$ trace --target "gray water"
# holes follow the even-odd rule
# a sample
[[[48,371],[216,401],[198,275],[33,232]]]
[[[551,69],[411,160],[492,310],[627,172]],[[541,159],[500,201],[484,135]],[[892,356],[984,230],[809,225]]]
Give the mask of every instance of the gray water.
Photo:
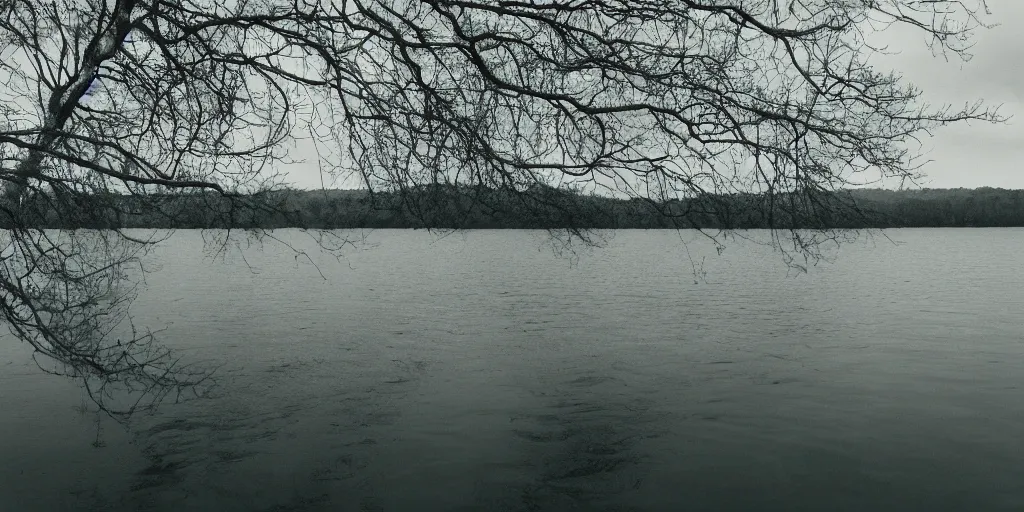
[[[339,260],[313,254],[319,269],[276,244],[214,261],[204,257],[199,233],[181,231],[152,257],[146,289],[135,306],[136,322],[156,329],[189,360],[221,365],[218,390],[207,400],[167,406],[132,423],[130,431],[78,409],[83,395],[73,384],[38,373],[25,346],[4,338],[0,358],[0,510],[451,511],[674,510],[1024,510],[1024,320],[1024,278],[1020,272],[1024,229],[889,230],[898,245],[877,237],[829,252],[834,259],[800,274],[787,269],[778,253],[744,240],[729,241],[723,254],[690,232],[618,231],[601,250],[557,255],[540,232],[476,232],[439,239],[421,231],[377,231]],[[310,246],[297,231],[276,234],[301,247]]]

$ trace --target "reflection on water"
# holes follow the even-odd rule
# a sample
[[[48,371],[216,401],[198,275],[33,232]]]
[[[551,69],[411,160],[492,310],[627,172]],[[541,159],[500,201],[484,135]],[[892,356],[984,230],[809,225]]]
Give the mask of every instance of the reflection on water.
[[[1024,412],[1018,389],[1024,384],[1022,352],[1024,280],[1011,262],[1024,247],[1023,230],[913,230],[895,232],[907,244],[844,247],[835,263],[795,277],[769,251],[738,241],[720,257],[698,242],[685,251],[674,232],[624,232],[574,266],[546,251],[538,233],[484,232],[439,241],[415,232],[376,232],[374,250],[349,254],[345,263],[318,262],[328,281],[281,250],[246,255],[254,273],[238,261],[200,262],[199,236],[184,231],[158,255],[161,265],[135,309],[136,323],[167,326],[162,338],[190,358],[221,366],[217,391],[205,400],[170,406],[134,420],[128,433],[71,408],[82,403],[75,390],[30,368],[21,346],[6,344],[0,354],[0,510],[83,510],[374,511],[397,510],[617,511],[634,510],[1019,510],[1024,508],[1024,443],[1018,435]],[[689,257],[707,252],[707,281],[695,285]]]

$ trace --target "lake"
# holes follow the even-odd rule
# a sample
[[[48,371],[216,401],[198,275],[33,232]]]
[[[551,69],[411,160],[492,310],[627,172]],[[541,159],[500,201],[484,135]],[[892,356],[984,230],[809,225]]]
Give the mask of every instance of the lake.
[[[0,510],[16,512],[75,510],[409,511],[928,510],[1024,510],[1024,272],[1024,229],[923,229],[886,231],[897,243],[875,236],[829,251],[832,260],[800,273],[786,268],[780,254],[746,239],[728,240],[723,254],[694,232],[626,231],[613,233],[603,248],[556,254],[543,231],[482,231],[439,237],[420,231],[374,231],[340,258],[312,253],[314,266],[278,244],[209,259],[198,232],[181,231],[151,256],[145,289],[133,309],[137,324],[166,329],[159,336],[188,360],[218,366],[219,385],[211,398],[173,405],[134,419],[129,430],[79,409],[84,396],[73,383],[39,373],[24,346],[6,335],[0,350]],[[297,230],[274,233],[298,247],[313,247]],[[744,236],[763,241],[765,232],[748,232]]]

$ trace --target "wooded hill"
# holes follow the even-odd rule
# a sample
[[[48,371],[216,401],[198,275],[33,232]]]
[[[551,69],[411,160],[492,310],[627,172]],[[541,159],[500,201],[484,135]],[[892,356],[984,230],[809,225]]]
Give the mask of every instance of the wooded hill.
[[[897,191],[877,189],[767,195],[737,194],[658,202],[579,194],[548,187],[536,187],[523,191],[438,185],[409,191],[371,194],[362,190],[283,190],[247,196],[225,197],[215,193],[200,193],[136,196],[116,194],[77,196],[71,202],[40,194],[23,198],[17,208],[7,204],[0,226],[8,229],[14,225],[54,228],[253,228],[413,228],[508,229],[559,228],[766,228],[1001,227],[1024,226],[1024,190],[986,189],[922,189]]]

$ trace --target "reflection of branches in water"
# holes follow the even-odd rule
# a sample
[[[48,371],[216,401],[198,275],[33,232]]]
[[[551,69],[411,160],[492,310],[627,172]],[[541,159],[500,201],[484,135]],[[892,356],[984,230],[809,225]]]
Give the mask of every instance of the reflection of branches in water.
[[[209,474],[220,474],[230,479],[242,470],[231,467],[239,463],[249,468],[284,462],[299,472],[294,488],[303,492],[291,499],[291,506],[339,481],[362,476],[361,469],[368,465],[376,443],[377,427],[393,424],[399,416],[391,400],[408,391],[404,384],[387,384],[395,375],[412,379],[426,367],[424,362],[400,359],[375,367],[366,367],[350,361],[351,368],[328,363],[326,358],[308,355],[296,360],[276,360],[257,367],[250,362],[243,367],[222,368],[218,375],[224,384],[208,395],[208,399],[155,410],[131,418],[136,441],[149,463],[135,475],[133,500],[140,501],[158,495],[165,502],[170,491],[210,487]],[[296,433],[303,432],[302,439],[319,447],[307,454],[309,458],[295,461]],[[378,383],[372,386],[352,385],[369,381]],[[340,370],[347,379],[337,379]],[[299,387],[308,392],[295,394]]]
[[[223,409],[215,409],[214,413],[204,413],[193,410],[190,418],[162,418],[136,433],[137,441],[141,443],[143,455],[148,459],[148,465],[137,473],[133,489],[137,491],[153,488],[166,488],[180,483],[190,476],[205,473],[218,466],[237,462],[261,454],[255,447],[274,440],[280,433],[282,421],[290,418],[301,408],[293,405],[282,407],[275,413],[256,413],[235,408],[230,414],[224,414]]]
[[[137,327],[130,312],[148,270],[142,263],[150,249],[167,240],[173,232],[125,232],[117,230],[46,230],[25,228],[5,231],[0,236],[0,314],[14,335],[32,345],[34,362],[45,372],[78,380],[100,410],[123,422],[136,410],[151,408],[166,400],[177,401],[206,395],[214,384],[212,367],[183,363],[177,354],[157,341],[157,331]],[[247,237],[234,236],[230,230],[204,232],[204,247],[214,259],[235,248],[239,251],[269,242],[284,246],[292,252],[297,261],[315,263],[306,251],[270,233],[247,232]],[[310,233],[317,246],[340,258],[341,249],[356,243],[348,234]]]
[[[583,230],[571,228],[565,229],[546,229],[547,236],[545,242],[557,257],[563,257],[568,259],[570,266],[576,266],[579,262],[580,256],[597,248],[605,247],[614,236],[614,230]]]
[[[544,453],[538,457],[531,457],[531,465],[538,465],[537,480],[520,489],[518,497],[527,510],[538,510],[557,504],[564,509],[582,506],[591,506],[633,489],[642,478],[632,473],[642,459],[636,445],[641,439],[658,435],[648,429],[654,419],[647,405],[642,403],[620,404],[593,396],[586,399],[567,398],[559,400],[550,407],[547,413],[512,418],[517,427],[513,431],[518,437]],[[581,390],[598,386],[609,380],[584,376],[568,384]]]
[[[177,399],[201,394],[210,376],[209,372],[183,364],[167,349],[155,343],[154,332],[137,330],[129,313],[129,306],[137,294],[137,284],[132,277],[143,272],[139,260],[149,246],[162,240],[154,235],[147,239],[137,239],[116,232],[84,230],[70,231],[14,230],[3,234],[5,246],[0,256],[0,271],[8,278],[0,282],[0,305],[3,317],[13,334],[32,345],[34,362],[44,371],[81,380],[91,398],[102,410],[116,416],[126,415],[141,407],[147,407],[169,397]]]
[[[259,273],[249,262],[245,255],[248,250],[262,250],[268,242],[285,249],[291,254],[296,262],[308,263],[314,267],[322,279],[327,279],[308,251],[278,236],[272,230],[243,230],[226,229],[222,230],[203,230],[202,235],[206,255],[212,259],[224,260],[229,253],[236,252],[250,271]],[[343,249],[355,249],[366,245],[367,232],[359,233],[357,237],[351,233],[325,230],[305,232],[315,242],[317,254],[324,254],[332,256],[339,262],[343,259]]]

